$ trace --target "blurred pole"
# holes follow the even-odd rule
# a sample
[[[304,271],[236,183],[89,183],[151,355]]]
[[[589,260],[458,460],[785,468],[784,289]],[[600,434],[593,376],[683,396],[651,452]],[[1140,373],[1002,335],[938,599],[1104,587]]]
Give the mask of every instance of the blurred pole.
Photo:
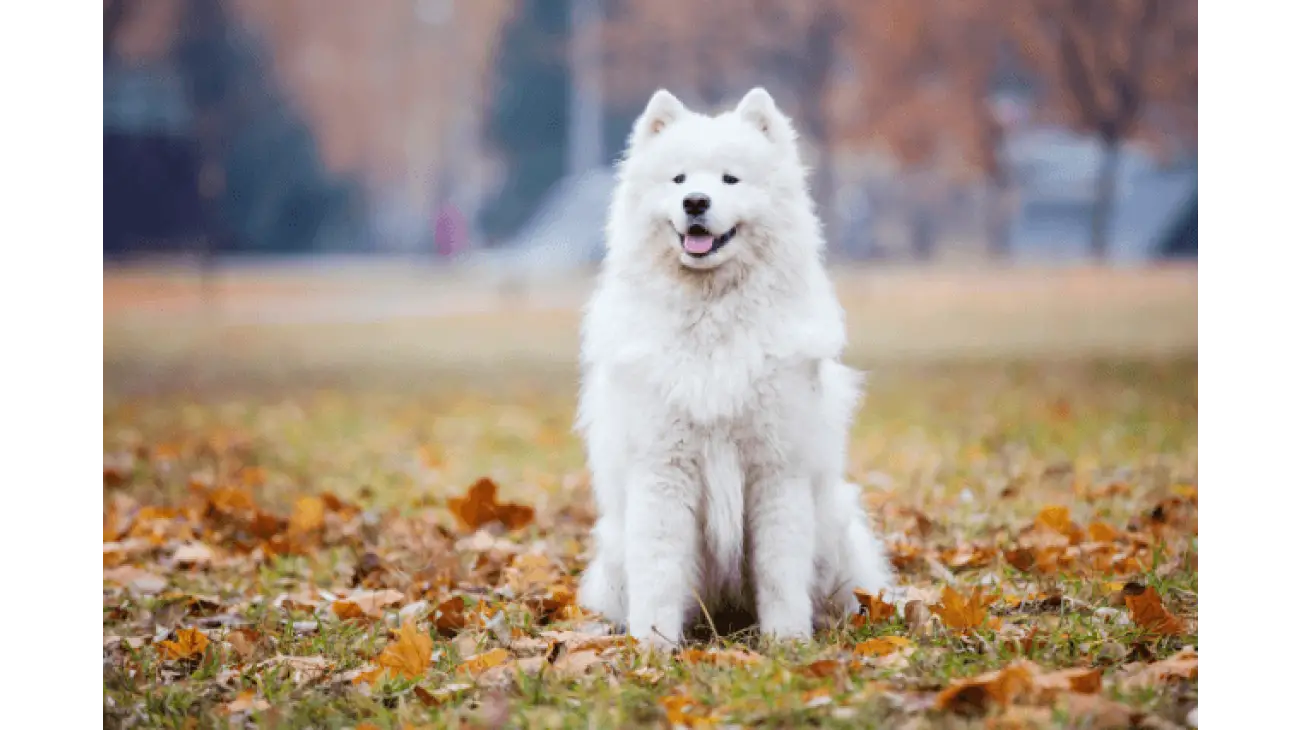
[[[600,166],[603,161],[603,110],[601,60],[602,53],[601,32],[601,0],[570,0],[570,34],[569,53],[571,84],[567,151],[568,155],[567,167],[569,175],[575,175]]]

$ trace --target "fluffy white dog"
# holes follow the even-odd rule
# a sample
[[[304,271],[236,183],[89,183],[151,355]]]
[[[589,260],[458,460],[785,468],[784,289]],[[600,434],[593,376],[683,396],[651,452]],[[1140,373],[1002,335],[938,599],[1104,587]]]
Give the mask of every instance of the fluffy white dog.
[[[578,427],[585,436],[599,514],[594,532],[595,554],[580,584],[581,604],[626,627],[634,638],[660,646],[676,644],[700,612],[735,609],[756,618],[762,632],[781,638],[809,637],[818,618],[841,617],[855,606],[852,589],[890,589],[893,578],[883,547],[868,526],[857,487],[843,480],[847,435],[860,394],[860,375],[838,362],[845,342],[844,315],[822,262],[824,244],[790,122],[764,89],[753,89],[734,110],[714,117],[693,113],[666,90],[655,93],[631,135],[607,222],[607,258],[583,322],[583,377]]]

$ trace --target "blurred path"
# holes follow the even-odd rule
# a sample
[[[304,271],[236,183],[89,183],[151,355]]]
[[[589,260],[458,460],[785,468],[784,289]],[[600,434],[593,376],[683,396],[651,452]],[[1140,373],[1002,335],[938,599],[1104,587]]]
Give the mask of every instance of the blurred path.
[[[576,357],[579,311],[593,284],[590,275],[565,275],[514,282],[476,272],[454,276],[445,269],[368,266],[350,267],[263,267],[223,270],[211,289],[212,301],[204,302],[199,279],[191,273],[172,271],[111,271],[105,273],[105,360],[128,350],[132,359],[148,358],[155,349],[192,350],[195,337],[221,343],[223,358],[246,353],[286,353],[335,363],[352,358],[474,361],[502,356],[571,361]],[[1197,275],[1195,265],[1142,269],[1020,269],[965,271],[892,268],[835,271],[838,289],[848,315],[851,358],[991,357],[1195,354],[1197,343]]]

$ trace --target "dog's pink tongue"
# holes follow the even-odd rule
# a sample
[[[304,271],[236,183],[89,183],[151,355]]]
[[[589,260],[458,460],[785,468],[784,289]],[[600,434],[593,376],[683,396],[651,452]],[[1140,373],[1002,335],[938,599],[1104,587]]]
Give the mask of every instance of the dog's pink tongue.
[[[685,235],[683,241],[683,247],[688,253],[697,254],[701,254],[709,252],[713,245],[714,237],[705,235]]]

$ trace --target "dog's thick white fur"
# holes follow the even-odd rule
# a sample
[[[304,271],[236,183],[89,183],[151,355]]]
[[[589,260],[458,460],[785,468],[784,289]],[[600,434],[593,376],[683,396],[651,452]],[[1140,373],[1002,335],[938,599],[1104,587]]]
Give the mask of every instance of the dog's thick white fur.
[[[860,395],[860,376],[839,362],[845,342],[844,316],[822,262],[823,239],[790,123],[764,89],[753,89],[733,111],[712,117],[693,113],[667,91],[657,91],[634,127],[608,217],[606,261],[584,317],[579,428],[585,437],[599,516],[594,531],[595,554],[581,581],[580,602],[652,645],[677,644],[701,608],[735,607],[756,617],[761,630],[782,639],[811,636],[816,618],[841,617],[855,606],[853,588],[875,592],[892,587],[893,577],[882,545],[869,527],[856,486],[844,481],[847,435]],[[702,215],[689,216],[683,200],[704,195],[711,203]],[[700,237],[726,245],[700,256]]]

